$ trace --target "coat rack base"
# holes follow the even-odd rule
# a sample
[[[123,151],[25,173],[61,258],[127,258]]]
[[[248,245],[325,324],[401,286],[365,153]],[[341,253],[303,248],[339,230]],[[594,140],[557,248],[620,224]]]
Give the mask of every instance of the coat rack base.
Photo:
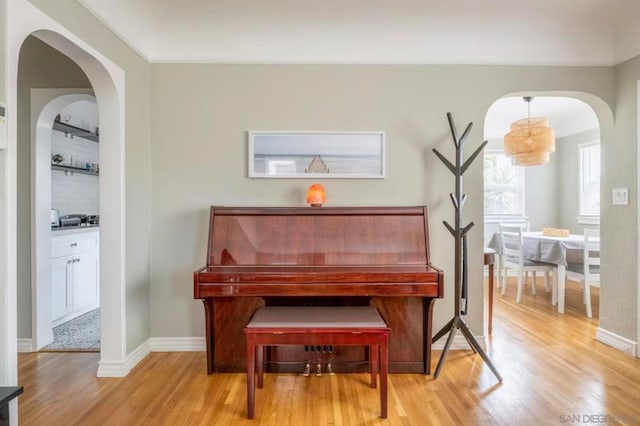
[[[492,361],[484,351],[479,343],[473,335],[462,316],[454,316],[433,338],[432,343],[434,343],[448,333],[449,334],[436,368],[434,374],[434,378],[438,378],[455,335],[458,329],[460,330],[474,352],[474,353],[478,353],[491,370],[500,383],[503,381],[502,377],[494,366]]]

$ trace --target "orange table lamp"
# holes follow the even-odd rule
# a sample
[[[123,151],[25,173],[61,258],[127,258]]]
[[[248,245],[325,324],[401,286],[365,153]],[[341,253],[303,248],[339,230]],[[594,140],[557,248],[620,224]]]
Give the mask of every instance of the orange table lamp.
[[[326,193],[324,188],[321,184],[313,184],[308,188],[306,201],[310,204],[311,207],[321,207],[325,203],[326,199]]]

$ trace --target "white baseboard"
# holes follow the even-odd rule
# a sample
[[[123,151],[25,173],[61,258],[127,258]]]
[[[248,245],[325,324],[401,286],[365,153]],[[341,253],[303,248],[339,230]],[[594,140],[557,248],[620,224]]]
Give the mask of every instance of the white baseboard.
[[[462,334],[460,330],[457,330],[451,345],[450,350],[472,350],[470,345]],[[432,344],[432,350],[443,350],[448,336],[449,335],[445,335],[436,342]],[[484,351],[488,350],[487,349],[485,336],[474,336]]]
[[[206,351],[206,342],[204,337],[181,337],[169,338],[155,337],[149,339],[150,343],[151,352],[176,352],[199,351]],[[451,350],[469,350],[470,346],[460,331],[457,331],[451,346]],[[432,345],[432,350],[442,350],[446,341],[446,335]],[[484,351],[486,349],[486,341],[484,336],[475,336]]]
[[[100,307],[100,304],[95,304],[78,311],[72,313],[52,322],[52,328],[72,320],[78,317],[94,310]]]
[[[206,351],[205,337],[180,337],[178,338],[150,338],[129,354],[124,361],[99,361],[97,377],[124,377],[140,362],[151,352],[175,352]]]
[[[153,337],[149,339],[152,352],[179,352],[206,351],[206,342],[204,337]]]
[[[638,343],[624,337],[618,335],[602,328],[598,327],[596,330],[596,340],[600,342],[610,346],[623,352],[634,357],[638,357]]]
[[[100,361],[97,376],[100,377],[124,377],[141,361],[151,352],[181,352],[206,351],[206,341],[204,337],[153,337],[150,338],[129,354],[123,362]],[[470,346],[459,330],[455,336],[450,349],[453,350],[471,350]],[[446,341],[446,335],[432,346],[432,350],[442,350]],[[475,336],[483,350],[486,350],[486,341],[484,336]]]
[[[26,353],[33,352],[33,343],[31,338],[19,338],[17,342],[17,347],[18,353]]]
[[[176,352],[199,351],[206,351],[206,342],[204,337],[187,337],[165,338],[154,337],[149,339],[150,343],[151,352]],[[457,331],[451,346],[451,350],[469,350],[470,346],[460,331]],[[446,335],[432,345],[432,350],[443,350],[446,340]],[[484,336],[475,336],[482,349],[486,351],[486,341]]]
[[[144,342],[137,348],[129,354],[126,357],[124,361],[99,361],[97,376],[100,377],[124,377],[141,361],[151,352],[150,345],[150,338]]]

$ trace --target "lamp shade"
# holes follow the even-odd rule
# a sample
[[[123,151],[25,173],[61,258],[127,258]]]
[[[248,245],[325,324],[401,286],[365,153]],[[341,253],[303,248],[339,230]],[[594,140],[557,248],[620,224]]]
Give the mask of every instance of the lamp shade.
[[[321,207],[325,203],[326,199],[326,193],[324,188],[321,184],[313,184],[308,188],[306,201],[313,207]]]
[[[543,117],[530,117],[528,113],[527,118],[521,119],[511,123],[510,130],[504,137],[504,153],[511,158],[513,164],[520,166],[531,166],[544,164],[548,162],[551,153],[555,152],[555,135],[553,130],[549,125],[548,119]],[[524,100],[529,104],[533,98],[525,97]]]

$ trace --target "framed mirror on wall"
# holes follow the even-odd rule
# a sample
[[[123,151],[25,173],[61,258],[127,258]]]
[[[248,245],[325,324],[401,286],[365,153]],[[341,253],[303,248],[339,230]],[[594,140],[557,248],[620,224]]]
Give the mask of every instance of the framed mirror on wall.
[[[248,136],[248,177],[253,178],[385,178],[385,132],[309,132],[287,131],[249,131]]]

